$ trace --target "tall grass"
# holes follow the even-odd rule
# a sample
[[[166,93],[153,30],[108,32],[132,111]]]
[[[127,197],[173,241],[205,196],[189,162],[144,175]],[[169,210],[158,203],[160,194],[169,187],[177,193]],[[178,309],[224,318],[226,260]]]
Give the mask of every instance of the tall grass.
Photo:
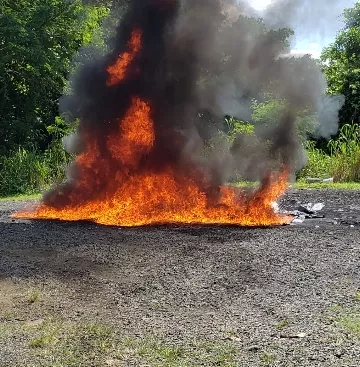
[[[0,157],[0,196],[7,196],[21,194],[30,194],[45,190],[53,183],[64,178],[64,174],[67,166],[71,160],[71,156],[65,152],[60,141],[56,141],[44,153],[40,153],[35,150],[27,150],[23,148],[19,148],[8,155]]]
[[[317,177],[322,178],[333,177],[336,182],[360,182],[360,127],[357,125],[351,125],[347,124],[342,127],[337,138],[329,141],[328,146],[330,154],[327,154],[321,150],[316,148],[314,142],[308,142],[306,147],[308,154],[308,163],[299,173],[300,178],[311,177]]]
[[[308,141],[305,146],[308,156],[308,160],[306,166],[302,169],[298,175],[300,178],[311,177],[327,178],[332,177],[333,165],[333,158],[328,155],[320,149],[316,149],[316,143],[312,141]]]
[[[345,182],[349,181],[360,182],[360,129],[359,125],[344,125],[340,131],[338,139],[329,141],[329,145],[330,151],[333,158],[333,167],[332,169],[335,180]]]
[[[27,150],[23,148],[19,148],[7,156],[0,156],[0,196],[4,197],[21,194],[33,194],[47,189],[55,182],[62,180],[65,174],[66,168],[73,157],[64,151],[61,140],[56,140],[46,151],[41,153],[34,150]],[[326,154],[323,150],[317,149],[314,142],[307,142],[306,148],[308,153],[308,163],[298,174],[298,178],[303,179],[307,177],[316,177],[323,178],[334,177],[335,181],[340,182],[360,182],[360,127],[357,125],[344,125],[341,129],[338,138],[330,141],[328,146],[330,154]]]

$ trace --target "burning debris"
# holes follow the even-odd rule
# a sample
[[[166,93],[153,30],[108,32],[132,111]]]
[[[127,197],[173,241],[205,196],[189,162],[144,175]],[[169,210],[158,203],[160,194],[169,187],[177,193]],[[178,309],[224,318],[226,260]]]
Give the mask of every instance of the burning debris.
[[[245,13],[249,7],[229,1],[211,0],[178,1],[174,0],[134,0],[118,29],[114,51],[99,62],[88,63],[77,74],[73,82],[73,94],[63,100],[66,106],[80,122],[73,149],[77,154],[67,181],[44,195],[43,202],[32,212],[17,213],[16,217],[69,220],[88,220],[107,225],[134,226],[161,223],[231,224],[253,226],[289,224],[294,217],[275,211],[273,205],[286,189],[288,179],[301,160],[302,152],[296,129],[297,113],[305,108],[315,114],[321,109],[326,83],[318,66],[310,59],[292,63],[281,57],[284,39],[274,37],[271,31],[262,35],[254,34]],[[237,138],[234,143],[222,140],[220,153],[219,146],[212,147],[205,157],[203,153],[212,134],[225,114],[235,113],[241,119],[249,113],[249,102],[252,96],[270,85],[275,95],[286,102],[286,110],[275,125],[261,129],[247,141]],[[258,178],[262,184],[257,190],[242,190],[226,185],[235,172],[245,177]],[[216,75],[216,82],[206,82],[210,75]]]

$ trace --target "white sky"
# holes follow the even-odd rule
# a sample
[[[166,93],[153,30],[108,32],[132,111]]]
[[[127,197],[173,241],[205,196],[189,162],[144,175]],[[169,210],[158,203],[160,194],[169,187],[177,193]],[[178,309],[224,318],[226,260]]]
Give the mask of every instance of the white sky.
[[[343,9],[354,6],[356,0],[328,0],[332,5],[328,5],[333,7],[338,14],[335,16],[339,16],[339,20],[336,24],[332,24],[327,30],[326,35],[322,37],[318,35],[315,35],[306,39],[295,39],[292,52],[296,54],[309,53],[315,57],[319,56],[323,48],[329,44],[334,41],[337,31],[341,29],[342,23],[340,17]],[[267,7],[271,2],[277,0],[250,0],[251,5],[257,10],[261,11]],[[318,0],[314,0],[315,2]],[[296,38],[296,31],[295,36]]]

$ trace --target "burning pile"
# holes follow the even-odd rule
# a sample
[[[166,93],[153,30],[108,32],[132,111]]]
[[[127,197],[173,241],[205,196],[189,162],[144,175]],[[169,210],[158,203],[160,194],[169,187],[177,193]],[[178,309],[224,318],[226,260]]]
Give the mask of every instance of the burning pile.
[[[231,224],[251,226],[288,224],[292,218],[274,212],[272,205],[286,189],[289,174],[294,168],[295,157],[300,150],[295,131],[295,111],[299,108],[298,97],[300,93],[309,92],[303,104],[314,104],[314,74],[302,81],[300,88],[296,88],[293,75],[278,57],[277,41],[265,38],[261,39],[234,32],[224,10],[224,2],[217,0],[196,0],[189,2],[170,0],[134,0],[119,28],[114,52],[102,60],[84,66],[74,80],[74,94],[66,100],[67,106],[80,121],[73,147],[77,155],[66,182],[45,194],[43,202],[31,212],[17,213],[15,217],[69,220],[88,220],[107,225],[134,226],[161,223]],[[230,48],[241,48],[232,58],[232,67],[228,67],[219,74],[221,79],[236,72],[248,77],[237,79],[243,89],[259,89],[261,82],[270,82],[270,74],[282,82],[278,92],[287,97],[290,90],[289,107],[276,126],[262,134],[261,142],[250,146],[238,140],[218,152],[216,145],[207,156],[202,155],[210,134],[216,129],[216,124],[204,120],[204,116],[223,116],[223,105],[216,112],[210,102],[221,90],[215,85],[203,87],[201,82],[204,76],[224,64],[223,50]],[[262,184],[259,189],[246,192],[224,184],[235,171],[261,179]],[[245,105],[244,97],[239,104]]]

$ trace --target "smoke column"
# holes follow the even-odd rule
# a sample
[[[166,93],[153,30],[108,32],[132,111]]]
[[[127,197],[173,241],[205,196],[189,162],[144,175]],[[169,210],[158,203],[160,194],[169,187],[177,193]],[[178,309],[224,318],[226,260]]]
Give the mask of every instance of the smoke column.
[[[276,30],[281,21],[282,7],[273,6],[266,12],[265,23],[274,29],[268,29],[253,17],[256,13],[247,2],[212,0],[133,0],[117,30],[112,53],[102,59],[86,63],[72,79],[73,94],[62,99],[62,108],[80,120],[76,136],[71,139],[70,150],[80,155],[93,150],[97,165],[90,166],[80,158],[70,168],[67,181],[44,195],[44,203],[50,207],[61,208],[74,203],[74,197],[77,206],[99,197],[105,200],[118,190],[120,176],[131,177],[145,172],[160,173],[170,168],[179,182],[190,179],[206,194],[209,203],[216,203],[222,185],[237,174],[245,178],[255,178],[268,182],[269,176],[284,171],[293,172],[304,160],[296,123],[298,114],[305,110],[320,119],[317,133],[326,136],[335,133],[338,110],[342,105],[339,99],[324,98],[326,82],[317,63],[306,56],[301,61],[287,57],[286,31],[282,37]],[[223,127],[223,116],[230,115],[249,120],[251,100],[270,92],[286,106],[276,123],[257,127],[255,136],[240,136],[232,143],[220,138],[214,146],[208,142]],[[144,124],[143,144],[130,146],[124,135],[125,123],[131,131],[132,117],[128,115],[134,104],[134,96],[147,104],[136,103],[144,116],[153,123],[154,136],[145,133],[150,125]],[[124,76],[109,82],[109,72],[116,67],[124,67]],[[286,11],[296,17],[302,16],[296,9],[298,2],[286,1]],[[123,153],[130,148],[134,150],[132,157],[136,164],[124,164]],[[126,67],[118,65],[119,55],[127,56]],[[118,143],[118,148],[109,148],[109,141]],[[150,149],[144,147],[148,142],[154,145]]]

